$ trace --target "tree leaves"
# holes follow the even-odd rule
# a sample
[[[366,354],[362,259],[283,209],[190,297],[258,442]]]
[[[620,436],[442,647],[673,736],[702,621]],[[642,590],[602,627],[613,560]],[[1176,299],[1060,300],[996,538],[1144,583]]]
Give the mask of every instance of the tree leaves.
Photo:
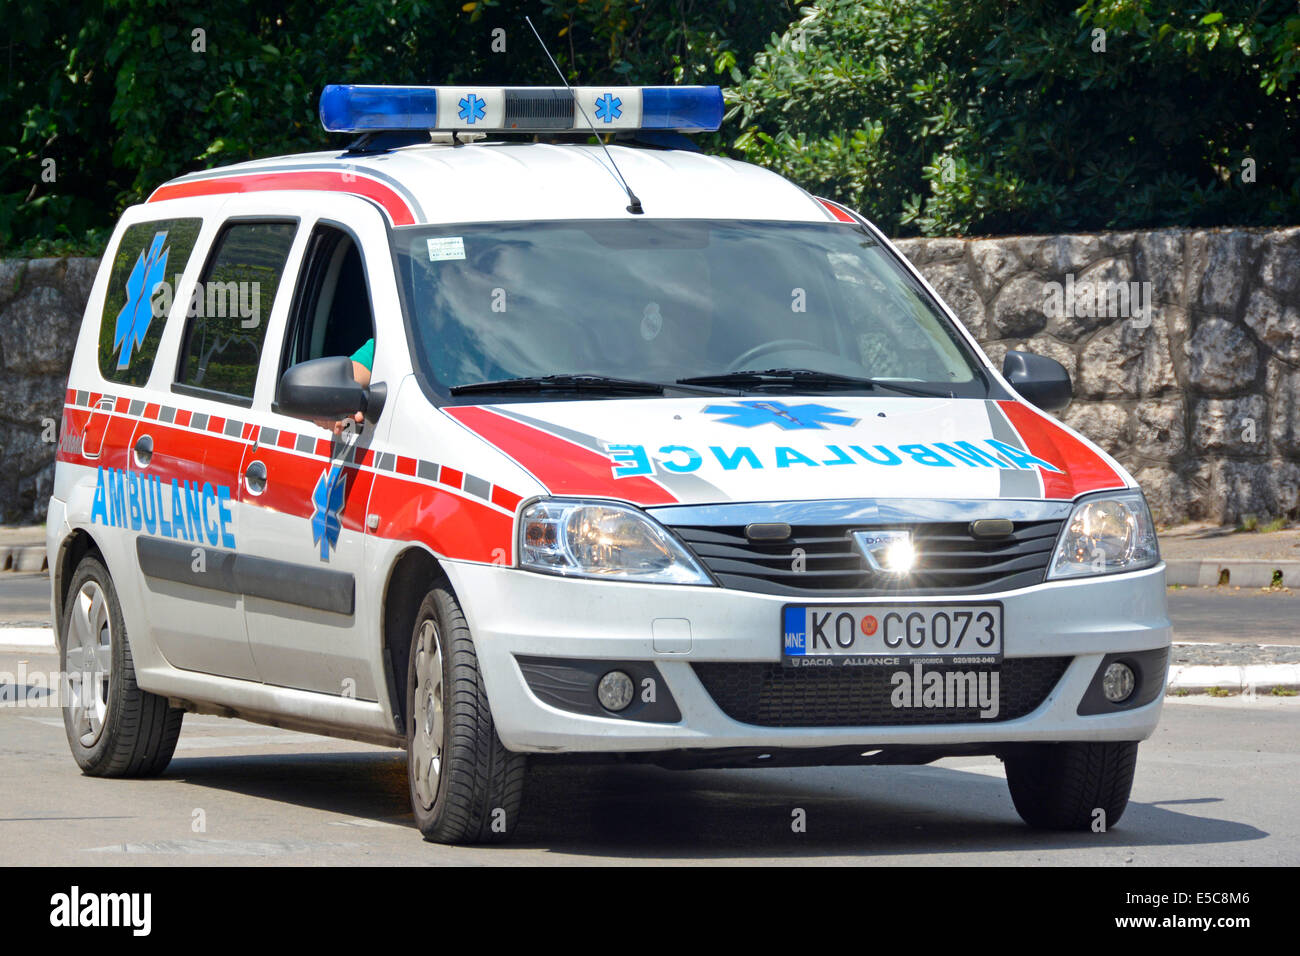
[[[1279,223],[1300,219],[1300,164],[1293,146],[1300,137],[1300,102],[1277,94],[1300,67],[1300,19],[1294,4],[1276,0],[1220,0],[1215,5],[1179,0],[1089,0],[1076,9],[1043,1],[1009,5],[988,0],[820,0],[805,9],[806,52],[791,53],[791,32],[768,43],[728,99],[740,134],[732,144],[743,155],[793,178],[811,191],[858,205],[887,230],[942,235],[1154,226]],[[1246,185],[1237,174],[1246,156],[1257,160],[1258,180]],[[1105,31],[1104,52],[1094,50],[1097,30]]]
[[[11,152],[0,151],[0,254],[44,236],[102,235],[126,205],[143,200],[159,183],[189,171],[253,158],[327,148],[347,140],[322,131],[315,113],[320,90],[328,83],[489,83],[554,86],[557,77],[515,7],[496,0],[451,5],[434,14],[424,0],[270,0],[254,5],[240,0],[102,0],[84,3],[66,0],[55,17],[39,0],[0,0],[0,20],[8,29],[6,84],[0,84],[0,123],[19,139]],[[709,3],[648,4],[640,0],[544,0],[531,16],[570,80],[626,84],[709,83],[746,63],[774,31],[783,31],[793,14],[786,0],[719,0]],[[40,183],[41,161],[52,154],[59,166],[56,183]],[[505,30],[505,52],[493,49],[494,30]],[[194,29],[203,29],[205,52],[194,51]],[[700,145],[722,148],[720,136],[704,136]],[[57,146],[45,145],[57,131]]]

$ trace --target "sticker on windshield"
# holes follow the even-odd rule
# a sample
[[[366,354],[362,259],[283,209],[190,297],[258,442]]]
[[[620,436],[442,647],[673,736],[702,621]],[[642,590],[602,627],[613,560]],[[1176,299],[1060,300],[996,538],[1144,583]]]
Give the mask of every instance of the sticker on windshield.
[[[663,325],[663,319],[657,302],[648,302],[643,311],[643,317],[640,327],[642,337],[647,342],[652,341],[659,335]]]
[[[466,259],[464,247],[463,237],[442,237],[427,239],[429,261],[462,260]]]

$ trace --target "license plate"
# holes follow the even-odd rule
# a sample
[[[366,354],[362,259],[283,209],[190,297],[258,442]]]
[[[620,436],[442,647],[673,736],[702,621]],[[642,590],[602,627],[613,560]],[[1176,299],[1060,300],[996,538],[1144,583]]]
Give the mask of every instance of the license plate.
[[[783,663],[788,666],[887,666],[922,658],[944,663],[999,664],[1003,648],[1002,606],[998,603],[944,604],[911,603],[894,605],[846,606],[784,606],[782,626]]]

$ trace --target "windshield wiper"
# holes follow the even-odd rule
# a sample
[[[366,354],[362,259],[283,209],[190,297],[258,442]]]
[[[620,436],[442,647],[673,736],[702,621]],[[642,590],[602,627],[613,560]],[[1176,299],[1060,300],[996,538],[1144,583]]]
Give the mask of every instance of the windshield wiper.
[[[774,386],[820,388],[860,388],[869,390],[884,389],[907,395],[930,397],[950,397],[946,394],[901,384],[892,381],[844,375],[807,369],[783,368],[784,369],[748,370],[679,379],[677,384],[727,386],[747,388]]]
[[[630,380],[591,374],[558,374],[538,377],[523,377],[493,381],[486,381],[450,387],[450,392],[456,395],[479,392],[535,391],[548,390],[622,392],[641,394],[663,394],[664,386],[654,382]]]

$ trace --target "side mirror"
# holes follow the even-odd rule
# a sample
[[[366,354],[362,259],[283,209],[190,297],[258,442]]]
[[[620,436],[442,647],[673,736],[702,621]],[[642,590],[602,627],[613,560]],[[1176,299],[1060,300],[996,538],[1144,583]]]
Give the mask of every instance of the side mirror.
[[[1058,411],[1068,406],[1072,398],[1072,385],[1068,372],[1059,362],[1044,356],[1022,351],[1008,351],[1005,356],[1002,368],[1002,374],[1021,396],[1036,406],[1046,411]]]
[[[370,421],[376,419],[383,407],[386,391],[384,383],[374,383],[368,388],[359,384],[354,377],[351,359],[345,356],[334,356],[307,361],[291,366],[282,374],[272,410],[278,413],[306,419],[341,419],[362,411]]]

